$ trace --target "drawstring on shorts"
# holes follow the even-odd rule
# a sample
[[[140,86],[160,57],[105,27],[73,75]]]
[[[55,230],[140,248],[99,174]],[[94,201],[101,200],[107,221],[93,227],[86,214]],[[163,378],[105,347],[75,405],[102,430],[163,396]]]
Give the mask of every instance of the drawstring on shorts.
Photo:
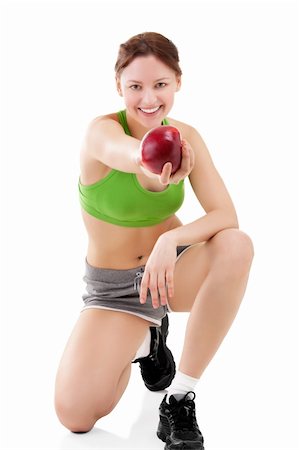
[[[139,294],[140,292],[140,287],[142,278],[144,273],[144,269],[142,267],[139,272],[138,270],[134,279],[134,290],[137,290]]]

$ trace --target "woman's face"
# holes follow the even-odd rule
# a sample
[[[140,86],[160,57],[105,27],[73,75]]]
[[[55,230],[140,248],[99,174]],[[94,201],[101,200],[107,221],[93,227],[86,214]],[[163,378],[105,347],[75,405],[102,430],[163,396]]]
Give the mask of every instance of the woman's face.
[[[127,113],[132,119],[137,121],[144,127],[148,129],[153,128],[160,125],[163,118],[165,118],[173,106],[175,92],[179,90],[180,86],[180,79],[174,71],[153,55],[136,57],[122,72],[120,76],[116,79],[118,92],[124,99]]]

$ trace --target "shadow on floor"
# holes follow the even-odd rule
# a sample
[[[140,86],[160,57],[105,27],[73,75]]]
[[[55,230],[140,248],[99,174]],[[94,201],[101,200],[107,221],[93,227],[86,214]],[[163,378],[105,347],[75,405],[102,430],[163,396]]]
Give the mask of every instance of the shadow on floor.
[[[126,439],[118,435],[100,428],[100,420],[96,425],[89,433],[80,435],[80,434],[67,433],[63,438],[60,445],[60,450],[92,450],[96,449],[101,450],[112,449],[116,450],[127,449],[152,450],[162,450],[165,444],[156,436],[156,432],[159,418],[158,409],[166,391],[152,392],[145,390],[143,398],[141,412],[138,418],[131,428],[129,436]]]

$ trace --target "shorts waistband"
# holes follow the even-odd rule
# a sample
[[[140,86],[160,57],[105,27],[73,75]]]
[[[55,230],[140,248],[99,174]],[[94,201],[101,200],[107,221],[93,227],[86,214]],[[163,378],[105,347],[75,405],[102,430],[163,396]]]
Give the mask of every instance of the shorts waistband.
[[[85,262],[86,264],[86,269],[85,273],[87,277],[92,279],[96,281],[111,282],[115,282],[117,279],[117,282],[128,282],[135,278],[137,273],[144,271],[145,265],[138,266],[134,268],[128,269],[119,269],[99,268],[92,266],[88,263],[86,258]]]
[[[88,263],[87,258],[85,258],[86,268],[85,272],[85,276],[93,280],[98,281],[107,282],[107,283],[116,281],[121,283],[122,282],[129,282],[136,277],[136,275],[140,276],[144,271],[145,265],[141,265],[134,268],[128,269],[118,269],[100,268],[92,266]],[[184,246],[177,246],[177,252],[178,258],[190,245],[186,245]]]

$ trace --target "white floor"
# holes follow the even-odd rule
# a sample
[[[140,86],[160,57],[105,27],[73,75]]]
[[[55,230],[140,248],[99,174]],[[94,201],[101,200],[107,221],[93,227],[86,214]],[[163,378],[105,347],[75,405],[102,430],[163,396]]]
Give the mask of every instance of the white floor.
[[[289,384],[285,383],[286,358],[284,348],[277,347],[277,353],[273,352],[272,333],[260,340],[262,323],[257,319],[254,329],[250,327],[252,304],[245,302],[234,325],[219,351],[202,378],[198,386],[196,400],[198,421],[205,438],[206,450],[298,450],[297,421],[296,378],[290,369],[287,377]],[[2,400],[3,422],[7,421],[7,433],[3,434],[0,448],[4,450],[72,450],[115,449],[163,449],[165,444],[156,437],[156,430],[158,422],[158,408],[165,392],[152,393],[145,388],[137,365],[132,365],[132,375],[127,390],[115,410],[108,416],[99,421],[90,433],[83,435],[76,435],[69,432],[59,423],[55,415],[53,405],[53,383],[55,375],[57,360],[62,344],[58,329],[56,338],[53,332],[53,341],[49,342],[48,338],[50,325],[45,323],[44,332],[36,323],[28,330],[23,329],[23,334],[11,344],[7,362],[15,368],[9,375],[6,391],[6,403]],[[169,344],[177,361],[179,356],[187,315],[183,314],[170,316],[170,327]]]

